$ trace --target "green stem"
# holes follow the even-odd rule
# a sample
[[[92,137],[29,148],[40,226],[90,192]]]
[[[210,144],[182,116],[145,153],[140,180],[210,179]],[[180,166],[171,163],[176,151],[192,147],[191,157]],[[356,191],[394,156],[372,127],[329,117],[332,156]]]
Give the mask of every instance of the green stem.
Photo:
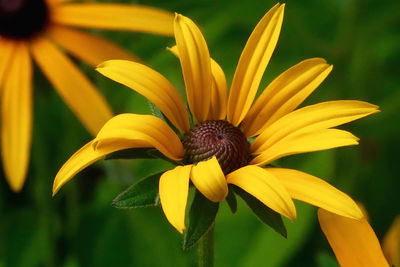
[[[214,265],[214,233],[215,223],[213,223],[208,232],[199,240],[198,247],[198,259],[199,267],[213,267]]]

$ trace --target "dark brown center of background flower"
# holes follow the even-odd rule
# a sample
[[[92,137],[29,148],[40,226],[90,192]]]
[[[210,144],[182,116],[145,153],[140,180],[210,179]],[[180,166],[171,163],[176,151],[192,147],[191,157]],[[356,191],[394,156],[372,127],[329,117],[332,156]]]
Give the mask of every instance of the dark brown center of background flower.
[[[241,131],[241,130],[227,122],[222,120],[210,120],[199,124],[188,132],[183,140],[184,152],[184,162],[191,164],[206,160],[216,156],[216,157],[225,175],[243,166],[247,165],[250,156],[249,143]]]
[[[0,36],[13,39],[24,40],[32,38],[37,34],[43,31],[49,19],[48,8],[44,0],[0,0]]]

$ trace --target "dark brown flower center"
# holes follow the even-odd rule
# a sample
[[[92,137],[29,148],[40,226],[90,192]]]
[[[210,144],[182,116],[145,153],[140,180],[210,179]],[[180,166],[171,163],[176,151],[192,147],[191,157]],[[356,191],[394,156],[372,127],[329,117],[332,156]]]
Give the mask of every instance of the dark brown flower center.
[[[189,131],[185,136],[183,141],[184,151],[184,161],[191,164],[206,160],[216,156],[217,159],[224,173],[227,174],[247,164],[249,160],[250,153],[249,148],[249,143],[241,131],[241,130],[227,122],[222,120],[209,120],[198,125]]]
[[[0,0],[0,36],[13,39],[24,40],[32,38],[37,34],[43,31],[49,19],[48,8],[44,0]]]

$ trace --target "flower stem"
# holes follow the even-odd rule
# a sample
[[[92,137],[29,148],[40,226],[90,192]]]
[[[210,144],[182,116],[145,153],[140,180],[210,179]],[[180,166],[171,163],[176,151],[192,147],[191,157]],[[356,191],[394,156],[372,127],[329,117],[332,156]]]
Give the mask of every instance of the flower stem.
[[[208,232],[199,240],[198,247],[198,266],[201,267],[213,267],[214,265],[214,233],[215,223],[213,223]]]

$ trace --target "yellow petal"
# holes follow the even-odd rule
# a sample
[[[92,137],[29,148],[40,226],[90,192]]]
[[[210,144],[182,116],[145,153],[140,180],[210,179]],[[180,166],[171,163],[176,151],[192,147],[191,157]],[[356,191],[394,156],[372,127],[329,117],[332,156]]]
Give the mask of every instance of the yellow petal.
[[[210,58],[211,60],[212,89],[211,96],[211,104],[209,113],[207,119],[212,120],[221,120],[225,119],[226,115],[227,101],[228,91],[226,78],[224,73],[222,69],[219,65],[214,59]],[[178,57],[179,57],[179,52],[176,46],[172,46],[174,47],[166,48]]]
[[[296,220],[296,210],[293,202],[289,194],[281,183],[271,174],[262,168],[252,165],[248,165],[228,174],[227,177],[227,182],[238,186],[256,198],[270,208],[279,213],[292,220]]]
[[[172,170],[166,171],[161,177],[159,183],[159,194],[162,208],[166,217],[171,224],[182,234],[185,229],[185,213],[187,202],[189,187],[189,178],[192,166],[191,164],[186,166],[178,166]]]
[[[112,117],[112,113],[108,105],[102,96],[91,83],[85,75],[73,64],[71,60],[62,53],[54,44],[47,40],[39,37],[32,45],[32,51],[36,62],[63,99],[71,109],[93,135],[96,135],[105,122]]]
[[[226,116],[227,109],[227,105],[228,91],[226,78],[224,72],[220,66],[215,60],[211,60],[211,69],[213,80],[212,87],[211,102],[210,109],[208,117],[209,120],[224,120]]]
[[[360,219],[364,217],[362,212],[354,201],[346,194],[340,191],[323,180],[316,177],[293,169],[271,168],[267,168],[266,170],[278,179],[288,191],[292,198],[317,206],[335,213],[339,215],[355,219]]]
[[[15,48],[15,46],[13,42],[5,40],[0,37],[0,56],[1,54],[0,61],[0,93],[2,90],[7,71],[9,69],[10,59],[12,58]]]
[[[382,244],[383,252],[391,266],[400,266],[400,216],[397,216],[383,239]]]
[[[1,100],[1,148],[4,170],[6,178],[12,190],[18,193],[22,188],[26,177],[26,173],[29,165],[31,143],[32,125],[32,67],[28,48],[25,44],[21,43],[16,45],[12,60],[8,66],[8,74],[4,84],[4,89]]]
[[[309,152],[324,150],[345,146],[357,145],[359,139],[349,132],[336,129],[324,129],[318,131],[290,136],[282,139],[264,151],[250,162],[250,164],[263,165],[267,164],[277,159],[290,155]]]
[[[348,100],[340,100],[338,101],[330,101],[304,107],[288,114],[278,120],[263,131],[254,141],[251,146],[251,151],[255,153],[260,153],[280,140],[286,137],[303,133],[316,131],[331,128],[372,114],[378,112],[378,107],[367,102]]]
[[[188,18],[178,14],[176,14],[174,22],[174,31],[182,70],[186,88],[186,92],[189,106],[193,116],[198,123],[206,120],[209,112],[211,98],[212,82],[210,56],[206,42],[199,28]]]
[[[191,174],[191,180],[197,189],[206,197],[211,201],[215,202],[219,202],[225,199],[228,193],[228,189],[226,180],[218,161],[215,156],[209,160],[200,162],[196,165],[192,167]]]
[[[103,75],[128,87],[144,96],[156,105],[173,124],[182,132],[188,131],[190,127],[188,114],[185,105],[176,89],[174,87],[166,78],[159,73],[144,65],[130,61],[120,60],[111,60],[98,65],[97,70]]]
[[[318,217],[321,228],[325,235],[341,267],[350,267],[381,266],[379,267],[389,266],[383,254],[378,240],[373,230],[365,218],[358,220],[351,219],[337,215],[323,209],[318,209]]]
[[[90,165],[107,155],[117,151],[132,148],[141,147],[133,142],[128,142],[124,140],[116,140],[116,141],[105,146],[100,149],[94,149],[93,141],[89,142],[79,150],[73,154],[70,158],[61,168],[57,174],[54,181],[53,186],[53,196],[57,193],[62,186],[70,180],[79,172]]]
[[[57,5],[68,2],[70,2],[73,0],[46,0],[47,3],[52,6]]]
[[[283,19],[284,9],[284,5],[276,4],[260,21],[249,38],[239,60],[234,76],[231,87],[228,102],[227,118],[235,127],[241,122],[249,110],[257,91],[264,72],[268,64],[277,43],[279,36]]]
[[[178,161],[183,158],[183,147],[179,138],[175,133],[163,120],[151,115],[127,114],[121,114],[114,117],[107,122],[99,132],[95,140],[96,147],[99,148],[115,141],[122,141],[140,143],[142,147],[154,147],[157,149],[167,157],[174,160]]]
[[[169,12],[151,7],[135,5],[121,4],[80,3],[71,3],[73,4],[61,5],[54,8],[52,16],[52,20],[54,23],[73,26],[101,29],[114,30],[125,30],[150,33],[165,35],[173,35],[173,15]]]
[[[278,119],[294,110],[319,86],[332,70],[332,65],[328,65],[324,59],[318,58],[314,58],[305,60],[292,67],[273,80],[257,99],[249,111],[242,123],[243,131],[248,138],[259,134],[269,125]]]
[[[137,58],[133,56],[122,48],[102,38],[74,29],[68,27],[53,25],[48,32],[50,36],[53,40],[64,48],[70,53],[90,65],[95,66],[106,60],[115,59],[121,59],[137,61]]]

